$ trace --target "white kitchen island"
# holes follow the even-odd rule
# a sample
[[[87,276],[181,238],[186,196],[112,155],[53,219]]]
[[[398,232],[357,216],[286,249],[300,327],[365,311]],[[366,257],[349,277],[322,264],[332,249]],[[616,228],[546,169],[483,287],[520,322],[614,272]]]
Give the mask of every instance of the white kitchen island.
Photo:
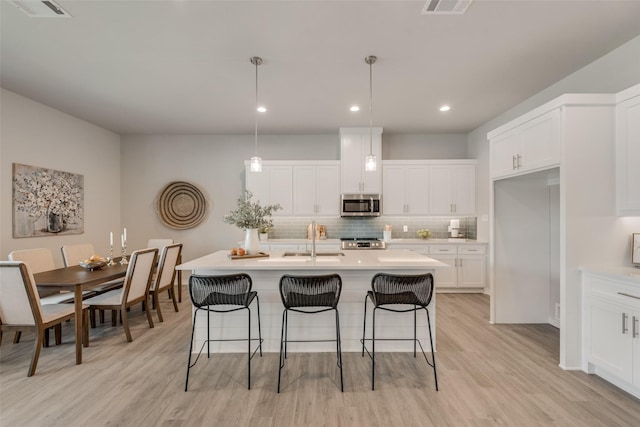
[[[339,304],[342,350],[350,352],[362,350],[361,343],[365,295],[371,288],[371,279],[378,271],[394,274],[416,274],[433,273],[436,268],[447,268],[446,264],[410,250],[344,250],[342,256],[319,256],[315,258],[295,256],[284,256],[284,251],[271,251],[268,258],[229,259],[228,251],[218,251],[179,265],[177,269],[201,275],[217,275],[237,273],[248,273],[253,280],[253,290],[258,292],[264,352],[279,352],[283,306],[279,292],[279,280],[283,274],[306,275],[316,275],[336,273],[342,277],[343,286]],[[298,314],[291,312],[289,320],[289,339],[333,339],[335,334],[335,316],[331,312],[313,315]],[[376,338],[411,338],[413,333],[413,315],[389,313],[378,309],[376,317]],[[211,314],[210,323],[212,338],[247,338],[247,316],[245,310],[228,314]],[[320,343],[289,343],[289,349],[294,352],[335,351],[335,343],[324,342]],[[376,341],[377,351],[413,351],[413,344],[409,341]],[[246,341],[213,343],[210,348],[215,352],[246,352]],[[206,312],[200,312],[195,331],[194,351],[198,351],[206,337]],[[426,317],[419,312],[417,334],[422,343],[428,347],[429,338]],[[435,293],[429,308],[435,346]],[[257,337],[257,312],[253,303],[252,307],[252,335]],[[367,328],[370,337],[372,305],[369,301]]]

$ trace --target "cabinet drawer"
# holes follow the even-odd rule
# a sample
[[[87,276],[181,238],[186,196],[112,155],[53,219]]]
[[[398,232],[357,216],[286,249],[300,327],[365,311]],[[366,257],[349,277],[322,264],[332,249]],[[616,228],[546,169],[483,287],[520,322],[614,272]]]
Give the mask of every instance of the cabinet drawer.
[[[429,253],[432,254],[457,254],[457,245],[434,245],[429,247]]]
[[[591,294],[595,297],[604,297],[624,304],[635,309],[640,308],[640,288],[611,280],[592,276],[588,276],[588,279],[591,286]]]
[[[469,254],[482,255],[486,254],[486,246],[484,245],[461,245],[459,246],[458,247],[458,253],[461,254]]]

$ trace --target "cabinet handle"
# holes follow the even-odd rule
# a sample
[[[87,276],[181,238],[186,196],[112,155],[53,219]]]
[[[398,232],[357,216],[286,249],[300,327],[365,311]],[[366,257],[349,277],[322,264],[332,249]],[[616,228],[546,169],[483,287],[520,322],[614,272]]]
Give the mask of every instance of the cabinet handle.
[[[622,315],[622,334],[626,334],[628,331],[627,322],[627,318],[628,318],[627,314],[623,312]]]
[[[463,259],[459,259],[459,267],[462,268],[463,267],[462,260]]]
[[[516,157],[514,154],[512,157],[512,169],[515,170],[517,168],[516,163]]]
[[[521,162],[522,156],[518,154],[517,157],[517,165],[518,169],[521,168]]]
[[[467,251],[472,252],[479,251],[476,249],[467,249]]]
[[[457,206],[454,202],[453,206],[454,210],[453,209],[454,213],[457,212]]]
[[[639,318],[635,316],[633,316],[632,325],[632,337],[635,338],[639,336],[639,333],[638,328]]]
[[[629,294],[621,292],[618,292],[618,295],[620,295],[636,299],[639,299],[640,301],[640,297],[638,296],[636,296]]]

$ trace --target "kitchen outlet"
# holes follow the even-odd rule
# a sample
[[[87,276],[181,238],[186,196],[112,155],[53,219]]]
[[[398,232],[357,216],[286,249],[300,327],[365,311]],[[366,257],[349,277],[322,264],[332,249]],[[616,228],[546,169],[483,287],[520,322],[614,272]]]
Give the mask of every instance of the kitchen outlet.
[[[555,303],[555,318],[556,320],[560,320],[560,305],[559,303]]]
[[[408,232],[408,227],[407,225],[403,225],[403,232],[406,232],[404,233]]]

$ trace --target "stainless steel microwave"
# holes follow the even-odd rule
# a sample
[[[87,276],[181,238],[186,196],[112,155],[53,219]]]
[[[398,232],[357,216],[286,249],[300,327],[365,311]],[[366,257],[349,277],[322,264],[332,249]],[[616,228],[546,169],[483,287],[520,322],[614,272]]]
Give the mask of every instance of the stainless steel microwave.
[[[376,217],[381,215],[381,198],[379,194],[342,194],[341,199],[341,217]]]

